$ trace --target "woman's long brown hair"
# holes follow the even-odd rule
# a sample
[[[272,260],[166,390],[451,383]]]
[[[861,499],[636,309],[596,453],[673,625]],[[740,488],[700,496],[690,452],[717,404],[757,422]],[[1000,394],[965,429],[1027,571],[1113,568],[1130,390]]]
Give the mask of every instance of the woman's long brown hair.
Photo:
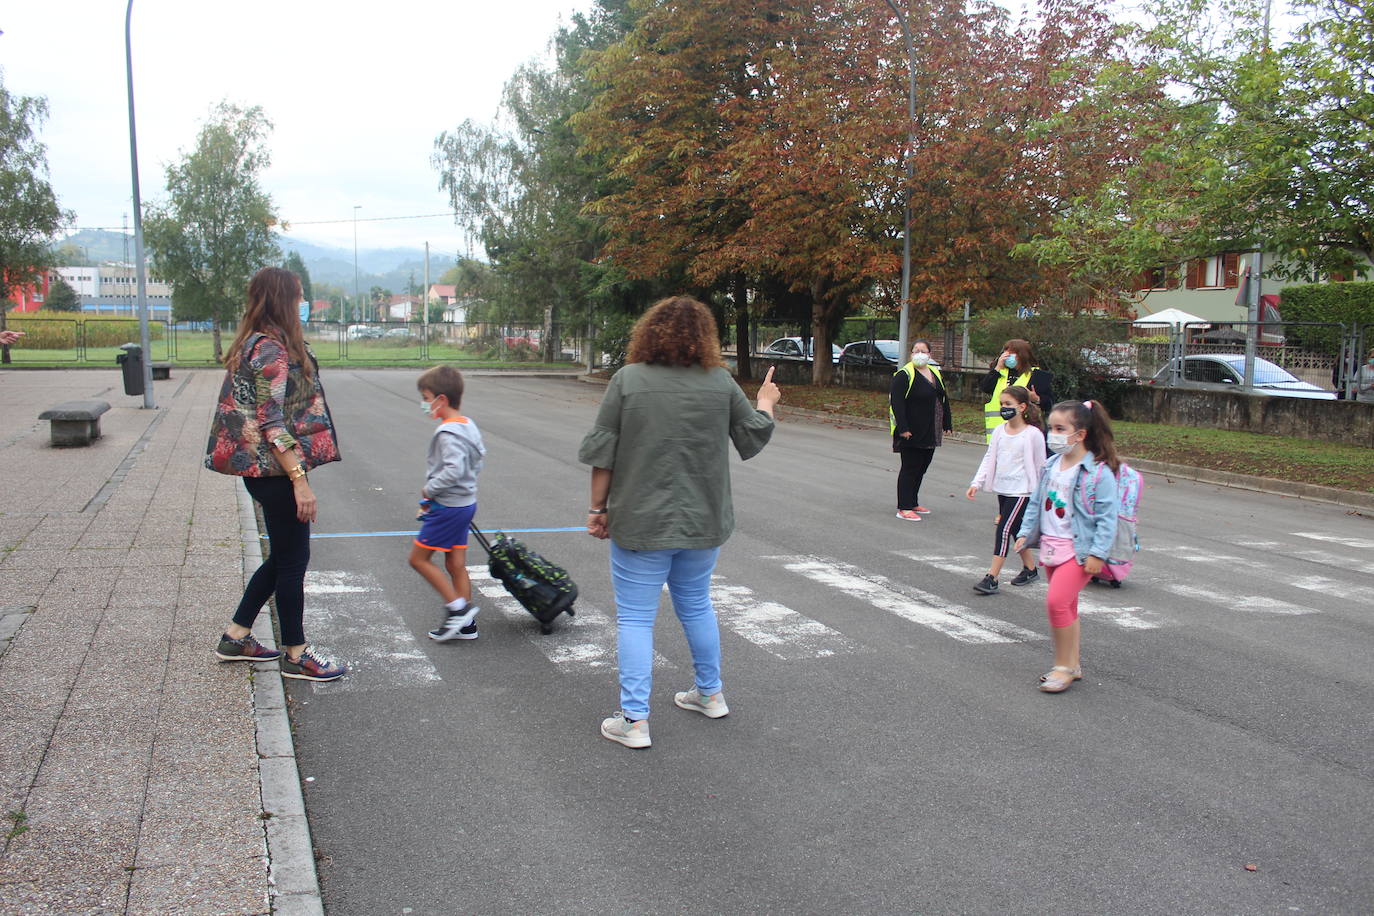
[[[261,333],[275,340],[285,348],[293,361],[300,365],[307,378],[313,374],[313,364],[306,350],[297,306],[302,296],[301,282],[295,273],[282,268],[269,267],[258,270],[248,285],[248,301],[235,338],[224,359],[225,368],[233,372],[240,362],[244,343],[253,333]]]
[[[708,369],[724,365],[720,352],[718,328],[714,317],[706,306],[691,297],[675,296],[658,301],[643,314],[633,328],[625,362],[677,366],[700,366]]]

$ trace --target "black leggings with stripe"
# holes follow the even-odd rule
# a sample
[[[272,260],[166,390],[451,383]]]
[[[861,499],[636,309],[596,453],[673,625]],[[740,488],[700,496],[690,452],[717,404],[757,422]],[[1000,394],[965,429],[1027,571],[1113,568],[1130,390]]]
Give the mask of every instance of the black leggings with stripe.
[[[1029,496],[1007,496],[998,494],[999,516],[995,527],[994,556],[1007,557],[1015,541],[1029,502]]]

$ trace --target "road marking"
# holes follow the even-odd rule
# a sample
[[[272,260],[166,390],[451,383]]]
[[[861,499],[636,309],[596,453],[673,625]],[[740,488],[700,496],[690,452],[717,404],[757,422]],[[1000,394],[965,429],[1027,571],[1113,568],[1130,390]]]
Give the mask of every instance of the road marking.
[[[1158,616],[1139,607],[1113,605],[1106,603],[1087,593],[1086,589],[1080,593],[1078,607],[1080,616],[1098,618],[1125,629],[1156,629],[1163,623]],[[943,571],[955,573],[966,576],[971,580],[979,579],[988,572],[984,559],[974,556],[926,557],[915,551],[893,551],[896,555],[932,566]],[[1023,587],[1008,587],[999,589],[999,595],[1013,595],[1013,600],[1032,598],[1043,604],[1043,592],[1035,585]],[[1047,583],[1046,571],[1042,568],[1038,584]],[[996,602],[995,597],[985,596]]]
[[[1294,548],[1280,542],[1236,538],[1228,541],[1239,546],[1253,549],[1282,551],[1286,556],[1307,560],[1319,564],[1366,575],[1374,575],[1374,564],[1336,556],[1327,551],[1311,548]]]
[[[385,600],[381,586],[371,574],[323,570],[307,572],[305,580],[306,611],[312,628],[323,634],[329,649],[351,669],[347,676],[337,681],[322,683],[310,682],[316,692],[348,692],[425,686],[440,680],[440,676],[410,629],[393,606]],[[347,596],[340,601],[332,596]]]
[[[560,616],[555,623],[553,632],[546,635],[541,633],[534,618],[505,589],[491,574],[487,566],[469,566],[468,571],[475,590],[487,600],[483,603],[501,612],[551,662],[563,668],[591,670],[615,668],[617,636],[614,616],[580,599],[574,605],[576,613],[574,617]],[[653,664],[670,669],[677,667],[656,651]]]
[[[1374,540],[1333,535],[1317,532],[1294,532],[1295,536],[1321,541],[1335,543],[1345,546],[1363,550],[1374,549]]]
[[[750,642],[782,660],[830,657],[842,652],[850,653],[859,651],[860,647],[835,630],[776,602],[762,601],[747,586],[726,584],[720,576],[713,576],[711,596],[720,624]]]
[[[1151,549],[1157,552],[1190,562],[1208,564],[1221,564],[1259,571],[1273,577],[1274,570],[1271,564],[1240,557],[1214,553],[1200,553],[1197,547],[1181,545],[1167,545]],[[1320,576],[1301,577],[1276,579],[1277,583],[1324,594],[1344,600],[1350,600],[1354,588],[1336,580]]]
[[[1005,643],[1046,639],[1044,635],[977,613],[966,607],[919,589],[895,583],[883,576],[867,573],[855,567],[832,559],[808,556],[783,556],[763,558],[780,562],[787,571],[796,572],[815,582],[828,586],[909,621],[935,630],[959,641],[980,644]]]
[[[1240,595],[1222,596],[1208,590],[1180,583],[1165,583],[1160,586],[1168,591],[1183,597],[1223,606],[1228,609],[1246,612],[1261,612],[1284,615],[1303,615],[1321,613],[1318,610],[1265,596],[1253,595]]]

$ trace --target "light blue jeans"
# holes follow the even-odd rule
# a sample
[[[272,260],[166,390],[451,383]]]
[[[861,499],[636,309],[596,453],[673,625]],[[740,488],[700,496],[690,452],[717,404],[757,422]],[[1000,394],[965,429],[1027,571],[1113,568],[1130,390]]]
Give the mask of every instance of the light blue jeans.
[[[620,705],[625,717],[636,720],[648,718],[653,664],[653,629],[663,587],[667,584],[675,613],[683,627],[693,659],[696,687],[704,696],[721,691],[719,630],[709,591],[711,578],[720,548],[636,551],[623,548],[611,541],[611,573],[617,608]]]

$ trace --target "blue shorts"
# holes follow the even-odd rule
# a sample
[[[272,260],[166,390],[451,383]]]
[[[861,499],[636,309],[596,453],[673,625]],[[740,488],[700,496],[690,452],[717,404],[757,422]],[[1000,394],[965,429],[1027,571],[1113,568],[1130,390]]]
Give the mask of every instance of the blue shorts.
[[[447,507],[434,503],[423,517],[421,526],[414,543],[418,546],[431,550],[446,552],[456,549],[466,549],[470,525],[476,510],[476,504],[460,507]]]

